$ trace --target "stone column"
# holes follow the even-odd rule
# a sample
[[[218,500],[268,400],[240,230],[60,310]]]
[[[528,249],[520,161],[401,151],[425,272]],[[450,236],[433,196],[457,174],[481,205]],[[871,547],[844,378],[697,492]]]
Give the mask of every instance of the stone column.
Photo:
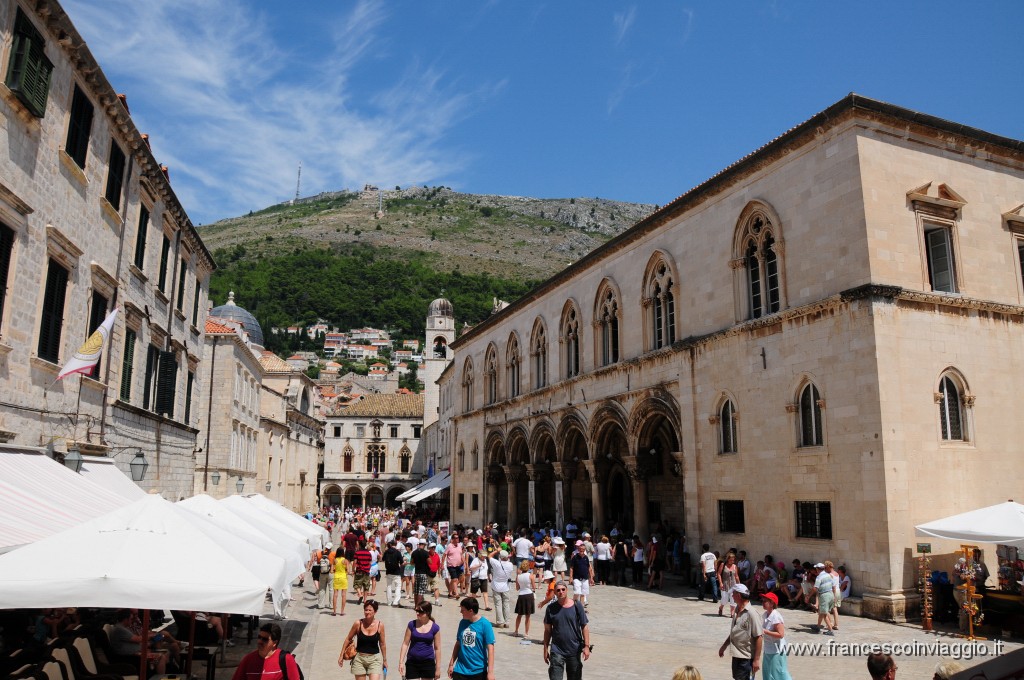
[[[528,522],[531,526],[537,522],[536,507],[536,483],[541,480],[548,471],[548,465],[528,464],[523,467],[525,467],[525,473],[529,486],[529,499],[530,507],[528,507]]]
[[[484,525],[495,522],[497,518],[498,484],[501,478],[502,472],[500,468],[488,468],[486,472],[486,499],[482,514]]]
[[[571,516],[572,500],[572,483],[575,478],[577,471],[576,462],[562,462],[552,464],[553,471],[556,481],[562,481],[562,514],[561,518],[556,517],[557,528],[561,533],[564,529],[567,517]]]
[[[648,498],[647,491],[647,472],[636,456],[624,456],[623,461],[626,472],[631,481],[634,505],[634,532],[645,540],[649,531],[647,505]]]
[[[588,460],[583,463],[590,477],[591,487],[592,513],[590,525],[593,533],[597,536],[597,528],[602,525],[605,520],[603,496],[601,492],[599,476],[604,468],[598,466],[598,461],[592,461]]]
[[[509,528],[514,529],[518,523],[518,512],[519,512],[517,499],[518,493],[518,482],[523,478],[523,468],[519,465],[509,465],[504,468],[504,470],[508,484],[508,516],[507,520]]]

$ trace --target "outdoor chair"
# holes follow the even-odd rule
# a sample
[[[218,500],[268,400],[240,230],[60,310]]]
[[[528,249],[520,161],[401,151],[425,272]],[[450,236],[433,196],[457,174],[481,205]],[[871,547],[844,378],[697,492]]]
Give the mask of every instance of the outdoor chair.
[[[120,676],[105,674],[88,674],[75,648],[73,647],[56,646],[51,651],[52,658],[62,664],[69,680],[122,680]]]
[[[47,680],[71,680],[64,664],[56,660],[52,659],[42,664],[40,668],[40,675]]]
[[[70,660],[70,668],[77,678],[90,678],[102,676],[113,676],[128,680],[138,680],[138,666],[125,663],[98,663],[95,657],[90,639],[87,635],[83,634],[70,640],[64,645],[68,652]]]

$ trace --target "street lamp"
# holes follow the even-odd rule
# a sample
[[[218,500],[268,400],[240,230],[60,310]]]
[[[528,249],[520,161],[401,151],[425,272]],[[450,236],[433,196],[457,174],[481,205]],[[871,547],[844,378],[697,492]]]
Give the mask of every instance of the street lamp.
[[[143,480],[148,469],[149,464],[141,450],[139,450],[129,465],[133,481],[138,482]]]
[[[215,471],[211,473],[211,480],[214,486],[218,485],[221,478],[220,472],[215,470]]]
[[[83,465],[83,458],[77,446],[71,446],[68,450],[64,457],[64,465],[76,473],[80,472]]]
[[[244,487],[244,480],[240,474],[236,482],[236,490],[240,495],[243,491]]]
[[[271,482],[269,481],[267,481],[265,485],[265,489],[268,493],[271,490],[272,486]]]

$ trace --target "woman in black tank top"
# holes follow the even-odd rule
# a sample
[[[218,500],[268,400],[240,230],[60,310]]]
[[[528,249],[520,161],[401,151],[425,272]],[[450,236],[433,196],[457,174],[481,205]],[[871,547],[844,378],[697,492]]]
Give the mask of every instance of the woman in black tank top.
[[[387,668],[385,631],[382,623],[374,618],[380,605],[374,600],[367,600],[363,606],[364,617],[353,624],[342,646],[343,650],[354,637],[357,653],[351,664],[351,671],[357,680],[381,680],[383,671]],[[343,665],[344,659],[339,655],[339,666]]]

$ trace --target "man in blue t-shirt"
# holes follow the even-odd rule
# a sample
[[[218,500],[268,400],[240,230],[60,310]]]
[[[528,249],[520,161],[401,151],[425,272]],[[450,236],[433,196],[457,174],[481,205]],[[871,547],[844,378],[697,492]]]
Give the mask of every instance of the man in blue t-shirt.
[[[479,615],[479,604],[475,597],[465,597],[460,604],[461,617],[451,659],[448,668],[448,675],[455,680],[495,680],[494,653],[495,636],[492,623]]]
[[[549,680],[562,680],[567,673],[569,680],[582,680],[582,662],[590,658],[591,651],[589,633],[588,618],[583,605],[568,598],[568,584],[559,580],[555,585],[554,590],[557,601],[547,608],[544,620],[544,660],[549,666]]]

